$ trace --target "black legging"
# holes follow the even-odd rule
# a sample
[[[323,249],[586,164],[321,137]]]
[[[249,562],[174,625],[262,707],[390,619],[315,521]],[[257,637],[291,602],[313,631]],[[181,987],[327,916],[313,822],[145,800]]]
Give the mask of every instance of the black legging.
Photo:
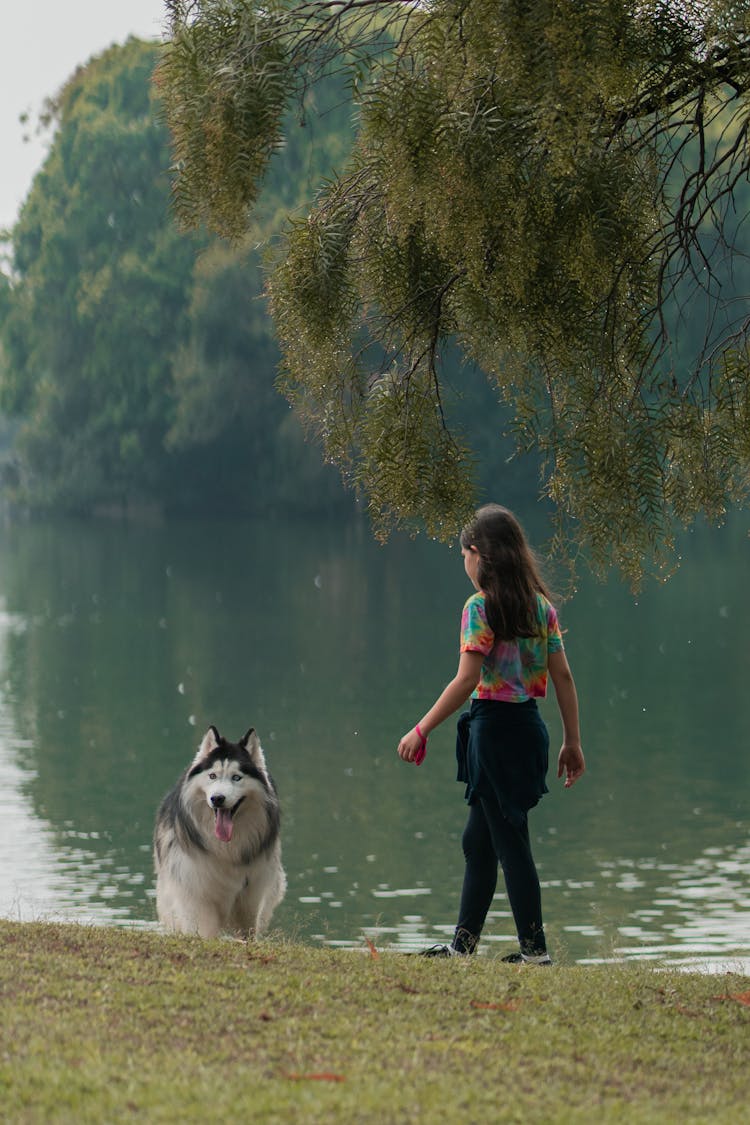
[[[499,862],[502,867],[508,896],[522,952],[531,955],[546,952],[546,944],[542,919],[540,883],[532,854],[526,816],[520,826],[513,825],[502,813],[497,799],[493,796],[476,797],[469,809],[469,815],[462,840],[466,864],[454,946],[462,952],[472,952],[479,938],[496,889]]]

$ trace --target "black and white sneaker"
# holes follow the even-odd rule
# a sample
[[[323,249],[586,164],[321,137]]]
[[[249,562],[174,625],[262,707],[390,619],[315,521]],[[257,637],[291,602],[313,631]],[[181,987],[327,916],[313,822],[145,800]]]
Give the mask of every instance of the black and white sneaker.
[[[501,962],[512,964],[550,965],[554,963],[547,952],[535,955],[524,954],[519,951],[505,956],[501,958]]]
[[[451,946],[438,944],[419,952],[418,956],[429,957],[443,957],[466,956]]]

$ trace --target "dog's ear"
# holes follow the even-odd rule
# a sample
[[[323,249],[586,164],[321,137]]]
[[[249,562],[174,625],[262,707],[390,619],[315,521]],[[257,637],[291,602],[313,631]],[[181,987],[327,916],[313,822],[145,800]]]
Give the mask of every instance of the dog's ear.
[[[265,770],[265,761],[263,752],[259,738],[254,728],[251,728],[240,740],[239,745],[243,747],[247,752],[251,759],[258,768]]]
[[[204,735],[194,759],[193,766],[210,754],[214,750],[221,745],[221,737],[216,727],[212,725]]]

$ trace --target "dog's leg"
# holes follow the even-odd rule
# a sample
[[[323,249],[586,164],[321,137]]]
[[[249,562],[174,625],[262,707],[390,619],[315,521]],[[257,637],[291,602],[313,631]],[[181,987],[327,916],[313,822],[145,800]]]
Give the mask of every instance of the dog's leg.
[[[223,929],[223,921],[217,908],[209,903],[186,902],[183,887],[175,888],[161,875],[157,883],[157,916],[162,926],[169,931],[179,933],[197,935],[204,938],[213,938],[219,936]]]
[[[196,933],[201,937],[207,939],[218,938],[224,930],[216,911],[202,910],[196,920],[195,928],[192,932]]]
[[[230,928],[234,933],[250,940],[254,939],[261,932],[263,927],[259,923],[259,903],[256,895],[252,895],[245,891],[237,899],[234,904],[230,920]]]
[[[244,888],[235,901],[232,912],[231,921],[233,930],[252,939],[260,935],[268,924],[275,903],[268,904],[267,883],[264,872],[259,872],[252,882]]]
[[[232,913],[232,926],[239,932],[257,937],[267,928],[276,907],[283,899],[286,889],[286,877],[280,861],[280,855],[276,853],[271,855],[254,874],[251,882],[246,885],[235,901]]]

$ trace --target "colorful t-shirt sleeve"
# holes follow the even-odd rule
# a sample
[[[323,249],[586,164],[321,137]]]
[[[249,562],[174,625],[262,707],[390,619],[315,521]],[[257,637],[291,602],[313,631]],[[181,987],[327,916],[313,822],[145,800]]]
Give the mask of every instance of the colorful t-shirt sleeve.
[[[564,646],[556,609],[549,603],[547,603],[547,645],[548,653],[551,654],[563,650]]]
[[[468,598],[463,608],[460,637],[460,652],[478,652],[486,656],[492,652],[494,645],[494,635],[487,622],[483,595],[477,593]]]

